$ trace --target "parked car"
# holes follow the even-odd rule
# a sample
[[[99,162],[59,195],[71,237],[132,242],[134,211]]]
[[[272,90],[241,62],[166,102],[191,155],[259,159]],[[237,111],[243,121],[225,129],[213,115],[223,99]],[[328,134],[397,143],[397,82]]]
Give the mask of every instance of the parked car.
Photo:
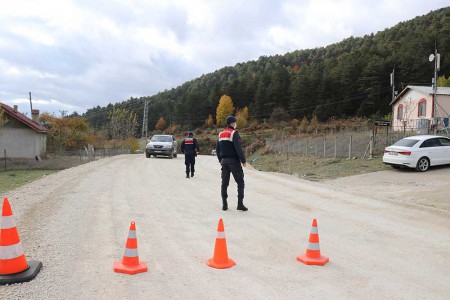
[[[172,159],[177,157],[177,142],[175,138],[171,135],[154,135],[148,142],[146,146],[146,158],[150,158],[152,154],[155,158],[158,154],[159,155],[167,156]]]
[[[446,137],[429,135],[423,135],[419,136],[413,136],[402,139],[390,146],[384,149],[383,162],[397,169],[404,166],[410,168],[414,168],[419,171],[424,172],[428,170],[430,166],[433,166],[446,164],[450,164],[450,139]]]

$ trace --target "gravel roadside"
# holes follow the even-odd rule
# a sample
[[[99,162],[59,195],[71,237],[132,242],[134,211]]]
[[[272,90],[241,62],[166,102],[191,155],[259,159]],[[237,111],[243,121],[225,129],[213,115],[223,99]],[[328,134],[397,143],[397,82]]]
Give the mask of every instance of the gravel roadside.
[[[259,172],[249,168],[245,170],[246,188],[246,205],[250,210],[244,214],[235,210],[236,186],[232,179],[229,190],[231,210],[220,211],[220,167],[213,156],[198,156],[196,177],[189,179],[184,178],[184,159],[146,158],[140,155],[122,155],[104,159],[52,174],[6,194],[11,203],[27,259],[43,261],[44,267],[34,280],[26,283],[0,287],[0,299],[297,299],[301,298],[326,299],[377,299],[384,298],[407,299],[415,298],[446,299],[450,293],[449,276],[450,221],[448,217],[448,200],[439,198],[433,206],[423,200],[422,191],[437,193],[431,199],[441,197],[440,189],[445,187],[450,168],[442,168],[425,173],[387,171],[372,175],[383,179],[376,182],[369,174],[321,183],[305,181],[291,176]],[[150,271],[132,276],[114,273],[112,269],[113,262],[122,258],[131,219],[136,221],[140,260],[147,262]],[[305,266],[294,259],[305,251],[312,218],[318,218],[322,254],[330,257],[330,262],[323,267]],[[204,263],[213,253],[218,218],[224,219],[229,254],[238,264],[226,270],[211,269]],[[401,183],[398,174],[405,177],[422,175],[419,179],[407,179]],[[432,185],[425,176],[435,177]],[[397,181],[389,180],[394,175]]]

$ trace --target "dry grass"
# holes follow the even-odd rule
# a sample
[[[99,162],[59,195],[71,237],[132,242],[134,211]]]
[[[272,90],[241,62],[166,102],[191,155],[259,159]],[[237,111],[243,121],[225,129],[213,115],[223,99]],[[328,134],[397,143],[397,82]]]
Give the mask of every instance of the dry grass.
[[[259,151],[249,157],[249,160],[255,168],[262,171],[277,172],[295,175],[301,178],[314,181],[320,181],[361,174],[386,170],[390,168],[382,163],[381,157],[375,157],[372,159],[365,159],[355,158],[351,159],[345,158],[320,158],[312,156],[291,155],[281,154],[271,154],[261,155],[261,151]]]

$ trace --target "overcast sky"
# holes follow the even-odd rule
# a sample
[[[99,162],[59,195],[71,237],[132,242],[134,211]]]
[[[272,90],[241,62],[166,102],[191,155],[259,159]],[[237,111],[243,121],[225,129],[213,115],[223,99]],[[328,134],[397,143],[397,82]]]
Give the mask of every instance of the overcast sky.
[[[11,106],[19,104],[19,111],[30,114],[28,92],[32,93],[33,107],[60,116],[62,111],[84,113],[87,109],[98,105],[102,106],[136,97],[152,95],[226,66],[232,66],[239,62],[254,60],[263,55],[283,54],[294,50],[315,48],[338,42],[350,36],[358,37],[384,30],[398,23],[449,5],[448,0],[380,0],[376,1],[348,0],[136,0],[0,0],[0,101]]]

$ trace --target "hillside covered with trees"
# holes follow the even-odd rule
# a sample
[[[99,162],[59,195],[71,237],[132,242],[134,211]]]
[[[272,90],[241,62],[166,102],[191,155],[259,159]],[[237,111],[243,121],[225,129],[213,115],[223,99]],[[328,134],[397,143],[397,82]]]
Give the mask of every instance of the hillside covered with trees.
[[[88,110],[83,116],[95,130],[102,129],[109,121],[112,109],[126,109],[136,116],[138,125],[134,136],[140,136],[143,117],[144,102],[149,101],[148,129],[153,130],[163,117],[166,126],[176,124],[182,129],[190,129],[214,122],[219,101],[224,94],[232,99],[235,109],[242,109],[246,107],[250,119],[260,122],[269,119],[274,112],[286,119],[311,119],[314,115],[320,121],[325,121],[332,117],[336,118],[361,117],[378,117],[391,113],[389,103],[392,99],[392,89],[390,85],[390,74],[395,67],[395,90],[400,91],[408,85],[431,85],[435,65],[429,62],[428,57],[437,48],[441,56],[441,68],[438,76],[450,76],[450,7],[434,11],[380,32],[359,37],[349,37],[341,42],[320,48],[301,50],[274,56],[262,56],[258,60],[239,63],[234,66],[226,67],[152,96],[130,99],[103,107],[98,106]]]

